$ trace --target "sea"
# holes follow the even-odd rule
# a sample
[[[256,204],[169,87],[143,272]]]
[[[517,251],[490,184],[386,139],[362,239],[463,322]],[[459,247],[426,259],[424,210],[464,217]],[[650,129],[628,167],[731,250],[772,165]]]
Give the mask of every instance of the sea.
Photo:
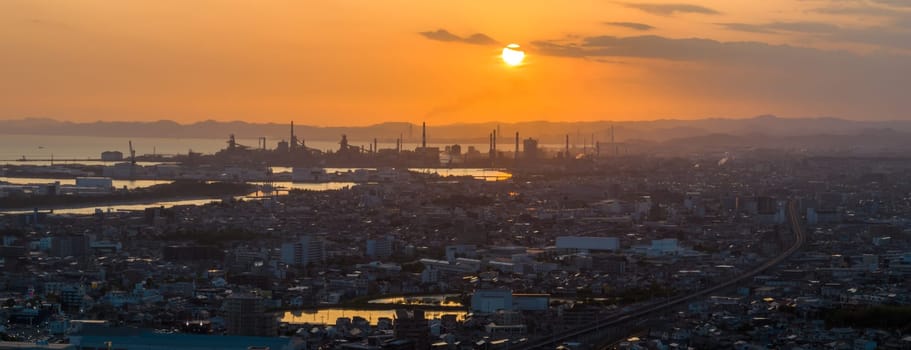
[[[227,147],[227,139],[197,138],[171,138],[60,136],[38,135],[8,135],[0,134],[0,163],[16,164],[20,159],[49,161],[53,159],[57,162],[64,163],[68,160],[78,160],[82,163],[89,159],[99,159],[103,151],[120,151],[125,155],[129,155],[129,144],[131,143],[137,155],[155,154],[160,155],[186,154],[191,151],[198,153],[211,154]],[[336,150],[340,147],[337,141],[306,141],[306,146],[320,150]],[[260,143],[258,138],[236,138],[238,144],[254,148]],[[395,149],[395,142],[377,142],[378,149]],[[483,152],[487,151],[488,145],[462,144],[463,151],[472,146]],[[370,148],[370,141],[357,141],[353,140],[349,143],[354,146],[362,146],[366,149]],[[266,139],[267,148],[275,148],[280,139]],[[402,149],[413,149],[421,145],[412,142],[403,144]],[[439,147],[443,149],[447,144],[428,143],[428,147]]]
[[[227,140],[222,140],[207,138],[148,138],[24,135],[0,135],[0,165],[29,165],[40,166],[57,164],[111,165],[113,163],[98,161],[103,151],[120,151],[127,155],[131,141],[137,155],[148,154],[171,155],[190,151],[208,154],[214,153],[224,148]],[[67,214],[91,214],[97,209],[108,210],[135,210],[150,206],[200,205],[209,202],[213,199],[184,199],[169,201],[153,201],[137,203],[100,205],[76,205],[53,209],[56,213]],[[427,173],[437,173],[443,176],[470,176],[491,181],[507,180],[511,175],[498,169],[422,168],[415,168],[409,170]],[[357,185],[349,182],[309,183],[278,182],[270,184],[278,189],[296,189],[318,191],[333,190]],[[37,184],[58,182],[62,185],[75,185],[75,179],[57,178],[22,178],[0,177],[0,183],[21,184]],[[114,180],[114,187],[134,189],[172,182],[166,180]],[[324,141],[307,142],[308,147],[329,150],[338,148],[337,143]],[[238,138],[237,142],[242,145],[256,145],[259,140]],[[271,167],[274,173],[291,172],[291,167]],[[346,172],[356,168],[332,168],[326,170],[330,172]],[[395,144],[378,143],[379,148],[394,148]],[[16,213],[21,210],[0,210],[0,214]],[[267,140],[267,147],[273,147],[279,140]],[[154,165],[159,163],[151,162],[137,162],[141,165]],[[403,148],[407,149],[418,146],[405,144]],[[443,147],[446,145],[427,144],[431,147]],[[260,195],[255,193],[245,197]]]
[[[54,164],[77,161],[81,164],[93,165],[86,160],[98,160],[103,151],[121,151],[125,156],[129,155],[129,146],[131,142],[137,155],[167,155],[186,154],[191,151],[196,153],[211,154],[227,147],[227,139],[197,138],[109,137],[75,136],[33,135],[6,135],[0,129],[0,164],[23,164],[19,160],[25,159],[34,165],[47,165],[54,159]],[[338,150],[339,141],[307,140],[305,146],[323,151]],[[471,146],[483,153],[488,152],[489,144],[460,143],[462,151],[466,153]],[[236,142],[241,145],[256,148],[261,140],[254,138],[237,138]],[[502,140],[497,143],[497,150],[512,152],[515,146],[511,138],[509,141]],[[549,144],[538,144],[538,150],[561,151],[565,145]],[[349,145],[370,149],[372,141],[362,140],[349,140]],[[266,147],[273,150],[282,139],[266,138]],[[395,149],[395,142],[377,142],[378,149]],[[404,142],[401,149],[415,149],[421,145],[416,142]],[[451,144],[428,142],[427,146],[443,149]]]

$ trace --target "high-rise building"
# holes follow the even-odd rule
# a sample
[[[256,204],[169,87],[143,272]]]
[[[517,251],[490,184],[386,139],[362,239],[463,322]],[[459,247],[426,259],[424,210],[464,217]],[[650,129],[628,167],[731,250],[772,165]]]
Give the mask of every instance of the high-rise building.
[[[309,264],[315,264],[322,263],[325,259],[325,248],[324,241],[320,238],[308,235],[301,238],[296,242],[282,244],[281,251],[281,262],[291,265],[298,265],[305,266]]]
[[[395,311],[394,334],[397,339],[405,339],[414,342],[414,350],[425,350],[430,348],[430,329],[427,318],[426,320],[423,310],[407,310],[399,309]]]
[[[394,240],[389,236],[386,236],[378,238],[366,240],[366,256],[373,258],[387,258],[393,255],[393,248]]]
[[[66,286],[60,290],[59,295],[60,299],[59,299],[61,307],[65,312],[77,313],[83,311],[81,309],[85,295],[85,288],[81,286]]]
[[[65,256],[81,257],[87,255],[89,251],[89,238],[84,235],[76,235],[72,236],[56,236],[51,238],[50,255],[57,257],[67,257]]]
[[[275,316],[271,313],[266,311],[266,307],[265,300],[256,295],[245,293],[233,293],[224,302],[223,308],[227,334],[232,335],[257,336],[272,337],[277,335],[277,321]]]

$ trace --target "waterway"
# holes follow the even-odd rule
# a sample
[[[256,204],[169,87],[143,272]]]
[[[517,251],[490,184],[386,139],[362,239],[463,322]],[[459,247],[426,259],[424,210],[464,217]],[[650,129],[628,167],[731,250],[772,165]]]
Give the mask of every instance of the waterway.
[[[160,138],[138,137],[107,137],[28,135],[8,135],[0,134],[0,164],[37,165],[49,165],[52,159],[71,159],[70,163],[85,164],[95,164],[81,159],[99,159],[102,151],[119,151],[128,157],[130,141],[137,155],[167,155],[186,154],[191,150],[197,153],[212,154],[225,148],[228,134],[223,139],[207,138]],[[338,141],[306,140],[306,146],[323,151],[339,149]],[[245,138],[239,136],[236,140],[239,145],[254,146],[260,141],[256,138]],[[369,148],[372,142],[355,140],[349,140],[351,146]],[[393,142],[378,142],[378,149],[394,149],[397,145]],[[267,145],[270,149],[275,147],[279,141],[287,138],[267,138]],[[419,142],[412,141],[403,143],[402,149],[413,149],[420,146]],[[467,150],[470,145],[480,150],[486,150],[487,144],[470,144],[462,143],[462,147]],[[444,149],[448,144],[430,142],[426,146]],[[31,161],[19,162],[23,158]],[[63,163],[55,160],[54,164]]]
[[[453,176],[469,176],[478,179],[493,181],[500,181],[507,180],[513,176],[509,173],[499,169],[473,168],[409,168],[410,171],[426,174],[437,174],[444,177]],[[328,174],[341,173],[346,173],[358,170],[378,170],[375,168],[326,168],[324,169]],[[292,173],[293,167],[284,167],[274,166],[269,168],[274,174],[285,173]]]
[[[369,304],[380,304],[403,305],[434,306],[455,307],[460,307],[464,306],[460,302],[450,299],[460,297],[460,294],[445,294],[443,295],[413,296],[404,296],[384,298],[376,299],[368,301]],[[446,301],[448,297],[450,300]]]
[[[51,184],[59,181],[61,185],[67,185],[74,186],[76,181],[73,179],[51,178],[30,178],[8,177],[0,177],[0,182],[7,182],[11,184],[21,185],[30,184]],[[168,184],[174,182],[170,180],[113,180],[113,186],[118,189],[126,188],[129,189],[133,189],[144,188],[160,184]]]
[[[101,204],[76,205],[53,209],[54,214],[94,214],[97,208],[106,212],[115,211],[124,211],[141,210],[152,207],[169,207],[189,205],[203,205],[222,200],[215,198],[193,198],[188,199],[137,201],[132,201],[125,203]],[[336,190],[355,186],[356,183],[348,182],[308,183],[274,182],[273,187],[280,190],[271,193],[255,192],[246,195],[234,197],[236,199],[259,200],[265,195],[286,195],[288,190],[293,189],[315,191],[321,191]],[[0,210],[0,214],[13,214],[31,212],[20,210]],[[43,179],[48,181],[24,182],[28,183],[35,183],[59,181],[64,184],[63,180]],[[256,185],[263,185],[263,183],[251,182]],[[141,181],[152,181],[150,180],[137,180]],[[40,210],[47,210],[39,207]]]
[[[141,210],[150,207],[168,207],[188,205],[202,205],[221,200],[210,198],[195,198],[189,199],[134,201],[127,203],[77,205],[53,209],[54,213],[61,214],[93,214],[97,208],[106,211],[118,211]],[[337,190],[355,186],[356,182],[345,182],[305,183],[285,181],[271,182],[273,192],[264,193],[259,191],[235,198],[256,199],[263,196],[286,195],[292,189],[299,190],[320,191]],[[435,168],[413,168],[408,170],[423,173],[436,173],[443,177],[452,176],[467,176],[490,181],[500,181],[509,179],[512,174],[496,169],[470,168],[462,169]],[[55,178],[34,178],[0,177],[0,181],[18,185],[33,184],[47,184],[58,182],[62,185],[75,185],[75,179]],[[167,184],[174,181],[168,180],[113,180],[113,186],[117,188],[138,189],[160,184]],[[375,170],[368,168],[326,168],[327,173],[344,173],[360,169]],[[272,167],[273,172],[277,173],[293,171],[288,167]],[[22,213],[22,210],[0,210],[0,214]],[[249,182],[254,185],[265,186],[266,182]],[[38,208],[44,210],[50,208]]]
[[[66,136],[31,135],[0,135],[0,159],[9,164],[20,164],[49,165],[51,159],[98,159],[103,151],[121,151],[125,156],[129,156],[129,144],[131,140],[137,155],[152,154],[166,155],[185,154],[190,150],[210,154],[226,147],[225,139],[188,138],[112,137]],[[238,138],[239,143],[249,145],[256,145],[257,140],[253,138],[248,139]],[[27,159],[35,159],[48,160],[45,162],[16,162],[23,157]],[[71,163],[86,164],[86,161],[75,161]],[[274,145],[276,141],[270,141],[269,145]],[[63,163],[55,160],[54,164]]]
[[[291,324],[335,324],[338,318],[351,318],[357,316],[361,317],[369,321],[371,325],[376,325],[380,318],[394,319],[395,310],[378,310],[346,309],[331,308],[308,311],[288,311],[283,314],[281,321]],[[440,318],[445,315],[455,315],[458,321],[463,321],[468,311],[458,310],[449,311],[425,310],[425,318],[430,319],[435,319]]]

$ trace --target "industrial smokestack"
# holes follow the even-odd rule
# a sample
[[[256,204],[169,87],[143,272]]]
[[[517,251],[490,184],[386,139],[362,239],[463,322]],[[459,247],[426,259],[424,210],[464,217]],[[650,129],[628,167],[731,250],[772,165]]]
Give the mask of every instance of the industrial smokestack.
[[[373,143],[373,149],[374,153],[376,153],[378,152],[377,143],[377,138],[374,138]]]
[[[423,122],[422,125],[422,148],[425,148],[426,150],[426,122]]]
[[[492,161],[494,156],[493,143],[493,133],[489,133],[489,149],[488,151],[490,160]]]
[[[570,151],[569,144],[569,134],[566,134],[565,139],[565,153],[564,153],[566,158],[569,159],[569,149]]]
[[[515,151],[514,156],[516,161],[518,161],[519,155],[519,132],[517,131],[515,135]]]
[[[289,140],[290,146],[289,150],[293,151],[296,145],[296,139],[294,133],[294,123],[292,119],[290,126],[290,138]]]
[[[619,155],[619,148],[616,144],[615,141],[614,127],[615,126],[611,125],[611,145],[615,152],[614,153],[615,157]]]

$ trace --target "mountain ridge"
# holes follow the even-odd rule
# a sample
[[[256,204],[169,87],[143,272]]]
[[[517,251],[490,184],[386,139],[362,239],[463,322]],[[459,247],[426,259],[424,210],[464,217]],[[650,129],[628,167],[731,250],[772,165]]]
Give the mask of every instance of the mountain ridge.
[[[858,135],[867,132],[881,133],[887,131],[903,134],[911,134],[911,121],[862,121],[825,117],[803,118],[783,118],[772,115],[761,115],[756,117],[743,119],[725,118],[711,118],[691,120],[673,119],[662,119],[646,121],[532,121],[509,123],[490,122],[476,123],[457,123],[441,125],[428,125],[427,134],[431,142],[464,142],[487,143],[493,131],[499,129],[498,144],[511,144],[518,130],[522,139],[532,137],[544,144],[562,144],[568,134],[572,144],[591,144],[593,140],[610,143],[612,128],[615,141],[640,140],[659,142],[717,134],[724,134],[741,137],[758,134],[780,137],[794,137],[823,135]],[[45,118],[24,118],[22,119],[0,120],[0,134],[17,134],[59,136],[213,138],[227,138],[231,133],[241,138],[266,137],[272,139],[290,139],[290,124],[206,120],[183,125],[173,120],[162,120],[142,122],[124,121],[72,122]],[[386,122],[365,126],[317,126],[295,123],[295,136],[307,140],[336,141],[345,133],[350,140],[371,140],[376,138],[384,142],[393,142],[400,137],[410,142],[421,139],[421,125],[404,122]]]

